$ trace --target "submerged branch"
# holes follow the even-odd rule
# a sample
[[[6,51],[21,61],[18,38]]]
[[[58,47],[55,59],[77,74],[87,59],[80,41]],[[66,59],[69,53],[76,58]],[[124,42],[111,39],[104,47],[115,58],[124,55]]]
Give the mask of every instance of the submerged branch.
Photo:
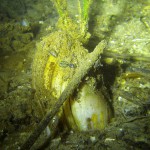
[[[86,59],[82,61],[80,66],[76,72],[74,76],[70,82],[62,93],[58,100],[51,111],[48,112],[43,119],[39,124],[37,127],[25,142],[22,146],[21,149],[22,150],[29,150],[36,141],[42,132],[47,126],[54,116],[58,113],[60,108],[63,104],[69,97],[74,91],[82,81],[82,80],[89,71],[94,65],[97,60],[98,60],[100,56],[103,52],[103,48],[104,49],[106,45],[106,41],[102,41],[102,42],[98,44],[92,53],[88,54],[87,55]]]

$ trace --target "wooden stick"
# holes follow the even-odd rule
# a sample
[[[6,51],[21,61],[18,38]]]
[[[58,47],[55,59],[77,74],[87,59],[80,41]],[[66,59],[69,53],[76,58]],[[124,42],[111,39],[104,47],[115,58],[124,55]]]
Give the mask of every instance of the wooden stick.
[[[63,104],[69,97],[74,91],[82,81],[82,80],[89,71],[93,66],[98,59],[100,58],[100,54],[102,54],[104,49],[106,45],[106,41],[101,41],[96,47],[92,53],[87,54],[87,55],[86,59],[82,61],[80,66],[77,70],[74,76],[70,82],[62,93],[58,100],[55,104],[51,111],[48,112],[43,119],[39,124],[37,127],[25,142],[22,146],[21,149],[22,150],[29,150],[38,138],[42,132],[47,126],[48,124],[52,119],[59,111],[60,108]]]

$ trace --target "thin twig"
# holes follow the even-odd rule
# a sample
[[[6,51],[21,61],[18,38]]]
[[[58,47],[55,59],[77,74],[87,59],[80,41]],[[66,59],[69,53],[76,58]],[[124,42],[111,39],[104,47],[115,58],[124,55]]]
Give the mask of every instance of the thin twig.
[[[58,113],[60,108],[63,104],[74,91],[78,86],[81,82],[82,80],[89,71],[93,66],[97,60],[98,60],[104,49],[106,45],[106,41],[103,41],[97,45],[93,52],[87,55],[86,59],[82,61],[80,66],[76,72],[73,78],[62,93],[58,100],[51,111],[48,112],[43,119],[39,124],[37,127],[25,142],[22,146],[21,149],[22,150],[29,150],[38,138],[42,132],[47,126],[48,124],[56,114],[57,113]]]
[[[105,53],[103,53],[103,57],[104,57],[108,58],[106,57],[110,58],[121,59],[129,61],[137,61],[150,62],[150,55],[135,54],[124,54],[114,53],[110,51],[105,51]]]
[[[141,119],[150,118],[150,116],[138,116],[140,117],[135,117],[131,119],[124,122],[124,123],[128,123],[136,121]]]

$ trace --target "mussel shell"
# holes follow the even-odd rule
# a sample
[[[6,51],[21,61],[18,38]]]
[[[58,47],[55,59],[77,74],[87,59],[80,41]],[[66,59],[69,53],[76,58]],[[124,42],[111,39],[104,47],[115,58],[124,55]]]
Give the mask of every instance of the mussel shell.
[[[58,31],[48,36],[43,38],[43,39],[37,46],[37,51],[34,59],[33,66],[33,83],[36,90],[36,97],[41,102],[42,110],[47,111],[51,109],[69,82],[72,78],[77,68],[80,64],[80,61],[85,58],[88,52],[82,45],[79,41],[74,39],[68,35],[64,32]],[[69,99],[63,107],[63,113],[61,108],[60,115],[65,116],[66,123],[70,127],[75,130],[92,130],[97,129],[102,130],[108,123],[110,110],[108,105],[104,97],[100,91],[93,86],[93,81],[96,82],[95,76],[83,82],[81,87],[79,87],[77,94],[70,97]],[[50,50],[54,50],[58,54],[57,57],[50,54]]]

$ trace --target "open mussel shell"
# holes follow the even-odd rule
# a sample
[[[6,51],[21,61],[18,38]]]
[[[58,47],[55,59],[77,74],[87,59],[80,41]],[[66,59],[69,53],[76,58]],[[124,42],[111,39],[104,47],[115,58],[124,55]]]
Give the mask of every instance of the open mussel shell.
[[[39,98],[43,110],[47,110],[52,109],[53,105],[57,100],[60,96],[63,91],[71,80],[75,72],[77,67],[79,67],[81,60],[85,58],[88,52],[87,51],[78,40],[73,39],[64,33],[60,31],[58,31],[44,38],[37,46],[38,50],[37,50],[33,64],[33,79],[34,77],[33,83],[36,89],[36,96],[38,100]],[[74,93],[64,105],[60,112],[60,117],[64,119],[62,122],[72,129],[77,130],[93,130],[97,129],[101,130],[107,125],[110,119],[110,109],[108,105],[106,100],[100,90],[93,86],[96,81],[96,77],[89,77],[89,79],[80,83],[82,84],[77,90],[75,95]]]

